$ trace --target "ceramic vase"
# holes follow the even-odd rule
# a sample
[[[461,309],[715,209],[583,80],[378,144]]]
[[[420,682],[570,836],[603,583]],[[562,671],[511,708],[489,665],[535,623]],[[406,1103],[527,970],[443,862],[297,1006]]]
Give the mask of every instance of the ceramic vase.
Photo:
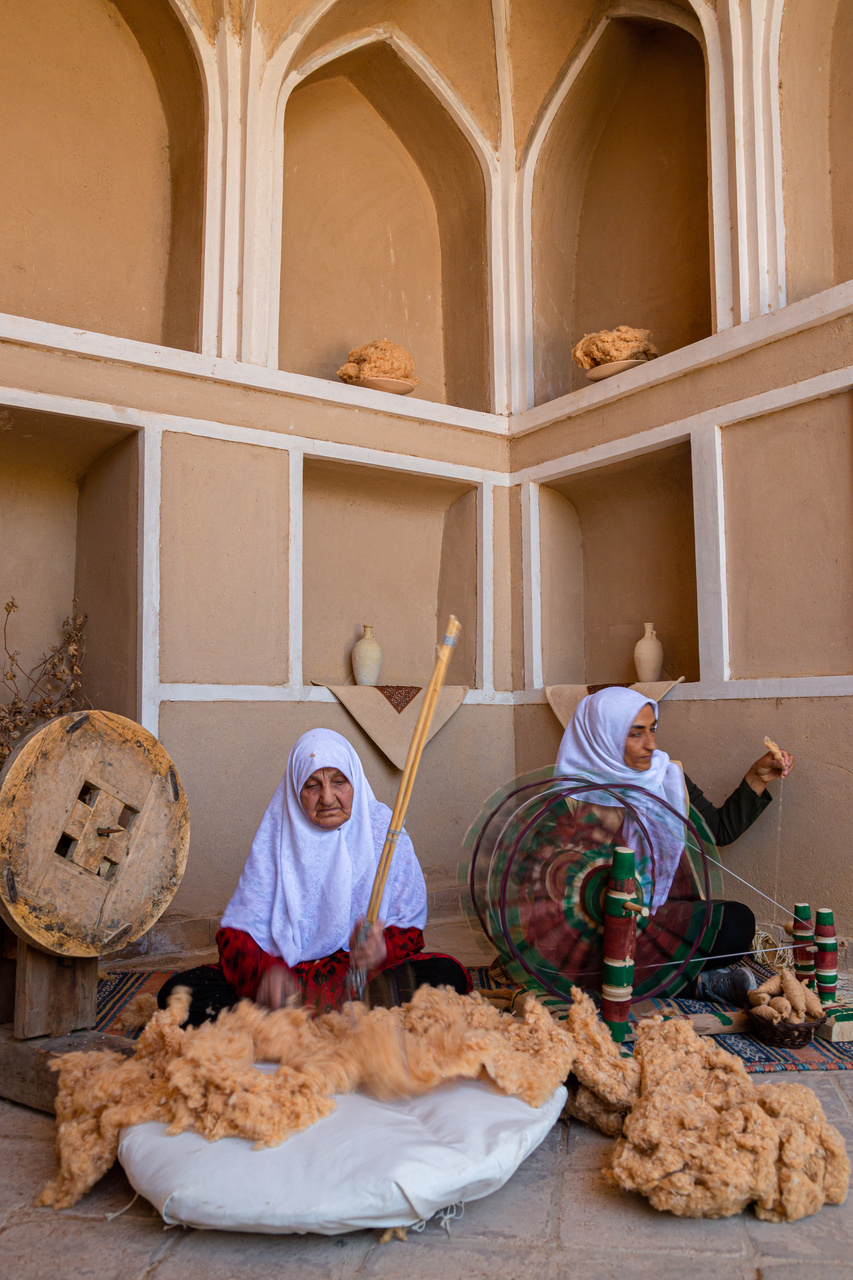
[[[351,658],[355,683],[360,686],[377,686],[382,662],[382,650],[374,635],[373,626],[364,624],[364,635],[353,647]]]
[[[645,634],[636,644],[634,650],[634,662],[639,682],[655,682],[660,679],[663,663],[663,647],[655,632],[653,623],[645,622]]]

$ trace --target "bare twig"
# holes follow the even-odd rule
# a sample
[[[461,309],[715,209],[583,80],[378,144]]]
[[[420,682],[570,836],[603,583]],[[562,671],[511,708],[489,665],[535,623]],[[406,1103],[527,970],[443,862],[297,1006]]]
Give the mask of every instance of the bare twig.
[[[63,621],[61,643],[50,646],[48,652],[28,671],[19,663],[20,651],[10,649],[8,630],[11,615],[19,610],[13,597],[6,603],[3,627],[2,683],[8,696],[0,702],[0,768],[15,748],[17,741],[39,724],[89,704],[82,691],[82,665],[85,653],[85,615],[78,614],[78,601],[74,598],[70,615]]]

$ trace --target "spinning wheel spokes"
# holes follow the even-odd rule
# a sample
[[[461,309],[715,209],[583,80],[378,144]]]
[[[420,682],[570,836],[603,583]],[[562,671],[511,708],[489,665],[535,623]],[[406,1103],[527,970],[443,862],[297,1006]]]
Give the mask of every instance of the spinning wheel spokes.
[[[637,866],[637,900],[650,908],[650,917],[638,921],[634,999],[677,990],[698,966],[695,959],[701,943],[704,952],[719,928],[719,914],[710,899],[722,890],[720,872],[705,856],[705,846],[714,847],[701,818],[691,810],[689,819],[639,786],[610,788],[576,779],[555,777],[548,768],[519,778],[491,797],[465,839],[472,913],[493,943],[507,969],[518,983],[543,990],[562,1000],[569,999],[571,985],[599,991],[602,983],[603,901],[616,845],[627,844],[635,850]]]

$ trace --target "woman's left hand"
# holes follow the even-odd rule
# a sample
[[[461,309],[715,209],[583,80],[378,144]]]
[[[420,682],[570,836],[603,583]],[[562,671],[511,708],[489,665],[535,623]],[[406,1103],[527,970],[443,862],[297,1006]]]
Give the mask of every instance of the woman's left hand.
[[[375,971],[380,967],[387,957],[387,950],[384,934],[384,926],[381,921],[370,925],[363,939],[360,935],[363,922],[361,921],[356,925],[350,940],[350,962],[352,967],[364,969],[368,973]]]
[[[768,783],[786,778],[794,767],[794,757],[785,751],[781,751],[782,761],[778,760],[773,753],[769,751],[752,765],[745,776],[748,784],[757,794],[761,794]]]

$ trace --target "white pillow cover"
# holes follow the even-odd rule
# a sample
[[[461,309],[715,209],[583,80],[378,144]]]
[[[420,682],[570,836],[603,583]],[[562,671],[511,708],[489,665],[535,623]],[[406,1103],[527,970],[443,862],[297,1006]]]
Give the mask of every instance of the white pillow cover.
[[[158,1209],[166,1223],[202,1228],[269,1233],[317,1233],[330,1235],[362,1228],[410,1226],[452,1204],[484,1197],[505,1184],[525,1158],[540,1144],[559,1116],[567,1095],[562,1085],[538,1110],[479,1081],[453,1081],[421,1097],[386,1104],[356,1093],[338,1097],[335,1112],[274,1148],[255,1150],[249,1139],[225,1138],[213,1143],[193,1132],[167,1137],[165,1124],[153,1122],[124,1129],[118,1155],[132,1186]],[[263,1063],[258,1069],[275,1070]]]

